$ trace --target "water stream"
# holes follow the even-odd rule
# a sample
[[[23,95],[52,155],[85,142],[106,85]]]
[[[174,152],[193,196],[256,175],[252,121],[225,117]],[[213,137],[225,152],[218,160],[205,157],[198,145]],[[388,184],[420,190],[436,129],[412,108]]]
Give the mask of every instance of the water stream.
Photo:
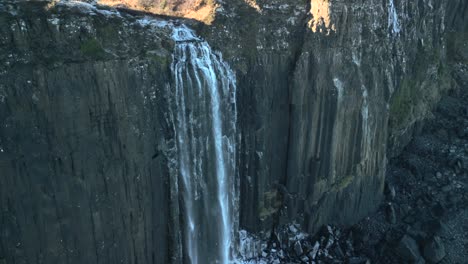
[[[180,191],[182,198],[184,250],[184,256],[185,262],[196,264],[221,263],[226,264],[231,262],[233,258],[232,248],[234,225],[233,221],[235,212],[234,207],[236,192],[235,170],[236,118],[236,106],[235,97],[236,83],[234,74],[227,63],[223,61],[221,55],[213,52],[208,43],[200,39],[187,26],[178,26],[173,29],[173,38],[176,42],[172,66],[175,82],[175,120],[179,174],[182,184]]]
[[[399,34],[401,30],[397,12],[394,2],[394,0],[389,0],[388,15],[388,25],[393,35],[397,35]]]

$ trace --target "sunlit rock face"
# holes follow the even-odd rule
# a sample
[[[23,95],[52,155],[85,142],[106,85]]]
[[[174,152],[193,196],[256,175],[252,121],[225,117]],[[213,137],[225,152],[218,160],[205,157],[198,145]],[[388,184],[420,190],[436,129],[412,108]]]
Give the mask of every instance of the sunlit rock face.
[[[159,14],[194,19],[209,24],[214,20],[217,5],[215,0],[97,0],[99,4],[118,7],[122,7],[150,12],[155,14]]]
[[[328,34],[330,30],[334,30],[334,26],[331,21],[330,14],[330,0],[311,0],[310,7],[310,12],[313,18],[308,22],[308,26],[310,27],[313,32],[320,32]]]
[[[87,5],[59,5],[48,7],[42,2],[0,3],[0,172],[0,232],[0,262],[13,263],[189,263],[187,220],[189,212],[180,173],[179,150],[193,148],[187,162],[197,164],[198,176],[187,177],[200,190],[210,190],[203,195],[193,194],[197,205],[191,208],[204,227],[213,226],[198,251],[211,257],[207,249],[227,227],[220,225],[221,202],[209,207],[200,199],[220,192],[216,173],[210,173],[220,152],[229,153],[230,188],[234,187],[232,203],[232,240],[237,238],[237,226],[244,231],[238,235],[245,242],[253,235],[267,237],[281,225],[296,222],[307,232],[313,233],[324,224],[350,225],[375,209],[381,197],[387,156],[398,152],[439,95],[449,85],[447,59],[454,55],[460,63],[464,57],[462,36],[465,20],[466,1],[414,1],[382,0],[360,1],[233,0],[219,1],[215,19],[210,26],[180,19],[176,24],[188,22],[196,32],[198,43],[173,40],[173,32],[164,20],[138,17],[111,9],[102,9]],[[222,133],[217,133],[210,125],[215,115],[209,106],[213,97],[205,91],[202,100],[195,101],[193,92],[211,80],[225,81],[234,93],[222,99]],[[232,255],[254,257],[260,245],[245,243],[236,251],[235,243],[231,244]],[[199,2],[167,1],[168,9],[174,12],[196,9]],[[457,53],[446,56],[446,28],[453,30],[449,44],[459,47]],[[181,111],[188,117],[185,121],[177,115],[183,97],[190,106]],[[223,137],[225,152],[214,149],[212,142]],[[177,75],[176,69],[193,69],[190,73]],[[176,75],[183,79],[185,85],[176,87]],[[188,56],[194,60],[174,66]],[[193,140],[177,141],[182,134]],[[223,65],[210,70],[210,62]],[[201,52],[209,44],[209,52]],[[219,244],[212,248],[228,248]],[[193,126],[193,132],[183,128]]]

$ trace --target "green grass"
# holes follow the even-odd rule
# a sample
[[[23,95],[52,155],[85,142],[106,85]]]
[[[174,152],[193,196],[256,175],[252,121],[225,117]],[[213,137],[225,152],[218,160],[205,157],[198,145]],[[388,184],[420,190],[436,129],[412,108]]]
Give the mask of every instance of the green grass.
[[[347,176],[342,179],[341,179],[332,187],[333,191],[335,191],[337,192],[342,190],[349,186],[353,181],[354,180],[354,176],[352,175],[348,176]]]

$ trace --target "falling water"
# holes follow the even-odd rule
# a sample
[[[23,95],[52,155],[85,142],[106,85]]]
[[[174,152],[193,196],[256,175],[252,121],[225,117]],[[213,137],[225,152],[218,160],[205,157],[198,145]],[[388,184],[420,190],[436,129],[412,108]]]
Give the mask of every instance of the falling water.
[[[203,41],[194,35],[192,31],[185,26],[178,26],[173,28],[173,38],[176,42],[173,58],[172,70],[175,78],[175,116],[179,173],[183,184],[181,192],[183,200],[184,224],[184,243],[186,261],[194,264],[217,263],[228,264],[232,257],[231,248],[233,229],[235,185],[235,170],[236,115],[235,92],[236,86],[235,77],[228,64],[223,61],[221,55],[213,52],[207,42]]]
[[[388,15],[388,25],[391,30],[392,34],[397,35],[399,34],[401,30],[400,28],[400,24],[399,24],[397,11],[394,4],[394,0],[389,0]]]

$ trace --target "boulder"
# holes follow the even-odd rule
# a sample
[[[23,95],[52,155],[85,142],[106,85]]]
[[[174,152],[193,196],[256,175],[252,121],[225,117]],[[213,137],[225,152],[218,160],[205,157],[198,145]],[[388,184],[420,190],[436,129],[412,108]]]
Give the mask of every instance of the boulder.
[[[418,246],[417,242],[414,239],[407,235],[404,235],[398,244],[396,248],[396,253],[405,260],[409,261],[410,262],[414,262],[419,261],[420,258],[421,260],[421,255]]]
[[[437,263],[441,261],[446,255],[445,247],[442,241],[438,236],[433,236],[425,245],[423,251],[424,257],[428,262],[433,263]]]

